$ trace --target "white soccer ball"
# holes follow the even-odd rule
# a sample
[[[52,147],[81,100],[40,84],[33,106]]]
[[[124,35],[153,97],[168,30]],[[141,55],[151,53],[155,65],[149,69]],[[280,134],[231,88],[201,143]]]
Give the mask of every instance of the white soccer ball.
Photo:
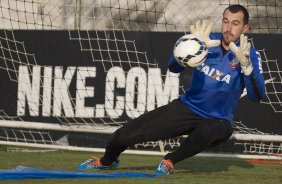
[[[178,39],[176,43],[175,44],[173,53],[176,60],[181,66],[187,67],[196,67],[202,64],[205,60],[207,56],[208,51],[205,43],[203,41],[202,42],[198,36],[191,34],[187,34]]]

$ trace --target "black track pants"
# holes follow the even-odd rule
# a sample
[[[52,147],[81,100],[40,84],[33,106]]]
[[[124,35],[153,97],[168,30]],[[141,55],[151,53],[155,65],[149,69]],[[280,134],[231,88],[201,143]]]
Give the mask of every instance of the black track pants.
[[[169,159],[174,163],[178,162],[194,155],[204,150],[212,145],[220,143],[228,139],[232,135],[233,130],[229,121],[211,118],[202,118],[191,111],[178,99],[166,105],[151,111],[140,116],[117,130],[112,136],[106,147],[105,153],[101,160],[104,165],[109,165],[119,157],[120,153],[126,150],[127,147],[138,143],[161,140],[175,137],[187,134],[189,135],[181,144],[179,148],[175,151],[166,155],[164,159]]]

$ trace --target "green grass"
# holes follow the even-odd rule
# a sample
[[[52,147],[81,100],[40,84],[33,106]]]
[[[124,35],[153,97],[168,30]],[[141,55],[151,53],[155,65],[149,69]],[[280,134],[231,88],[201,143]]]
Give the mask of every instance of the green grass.
[[[36,179],[10,180],[0,181],[0,183],[11,184],[36,184],[40,183],[49,184],[59,183],[76,184],[98,184],[102,183],[127,184],[152,184],[150,183],[159,184],[185,183],[198,184],[229,184],[233,183],[240,184],[251,184],[249,183],[260,184],[264,183],[275,184],[282,184],[282,165],[251,164],[242,159],[218,158],[211,158],[193,157],[175,165],[175,169],[173,170],[173,174],[161,177],[153,178],[130,178],[108,179],[100,179],[96,178],[88,179]],[[60,151],[40,153],[14,152],[8,152],[2,149],[0,152],[0,169],[11,169],[18,165],[50,170],[63,170],[74,171],[77,165],[94,154],[90,154],[92,153]],[[121,163],[118,169],[107,171],[97,171],[100,172],[138,172],[153,173],[159,163],[161,156],[150,156],[130,155],[124,154],[120,157]],[[96,156],[101,156],[101,154],[95,153]]]

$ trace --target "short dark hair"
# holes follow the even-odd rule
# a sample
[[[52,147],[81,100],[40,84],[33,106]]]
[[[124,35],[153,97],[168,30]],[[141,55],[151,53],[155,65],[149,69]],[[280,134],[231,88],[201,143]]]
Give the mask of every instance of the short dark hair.
[[[246,8],[243,6],[239,4],[234,4],[232,5],[231,5],[224,10],[223,15],[226,11],[227,10],[228,10],[232,13],[236,13],[241,11],[244,15],[244,19],[243,20],[245,25],[249,23],[249,14]]]

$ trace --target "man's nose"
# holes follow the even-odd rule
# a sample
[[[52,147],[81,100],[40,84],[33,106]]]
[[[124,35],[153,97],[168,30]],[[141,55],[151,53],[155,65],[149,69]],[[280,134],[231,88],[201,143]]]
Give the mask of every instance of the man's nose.
[[[232,27],[233,26],[229,23],[227,26],[227,31],[231,31]]]

